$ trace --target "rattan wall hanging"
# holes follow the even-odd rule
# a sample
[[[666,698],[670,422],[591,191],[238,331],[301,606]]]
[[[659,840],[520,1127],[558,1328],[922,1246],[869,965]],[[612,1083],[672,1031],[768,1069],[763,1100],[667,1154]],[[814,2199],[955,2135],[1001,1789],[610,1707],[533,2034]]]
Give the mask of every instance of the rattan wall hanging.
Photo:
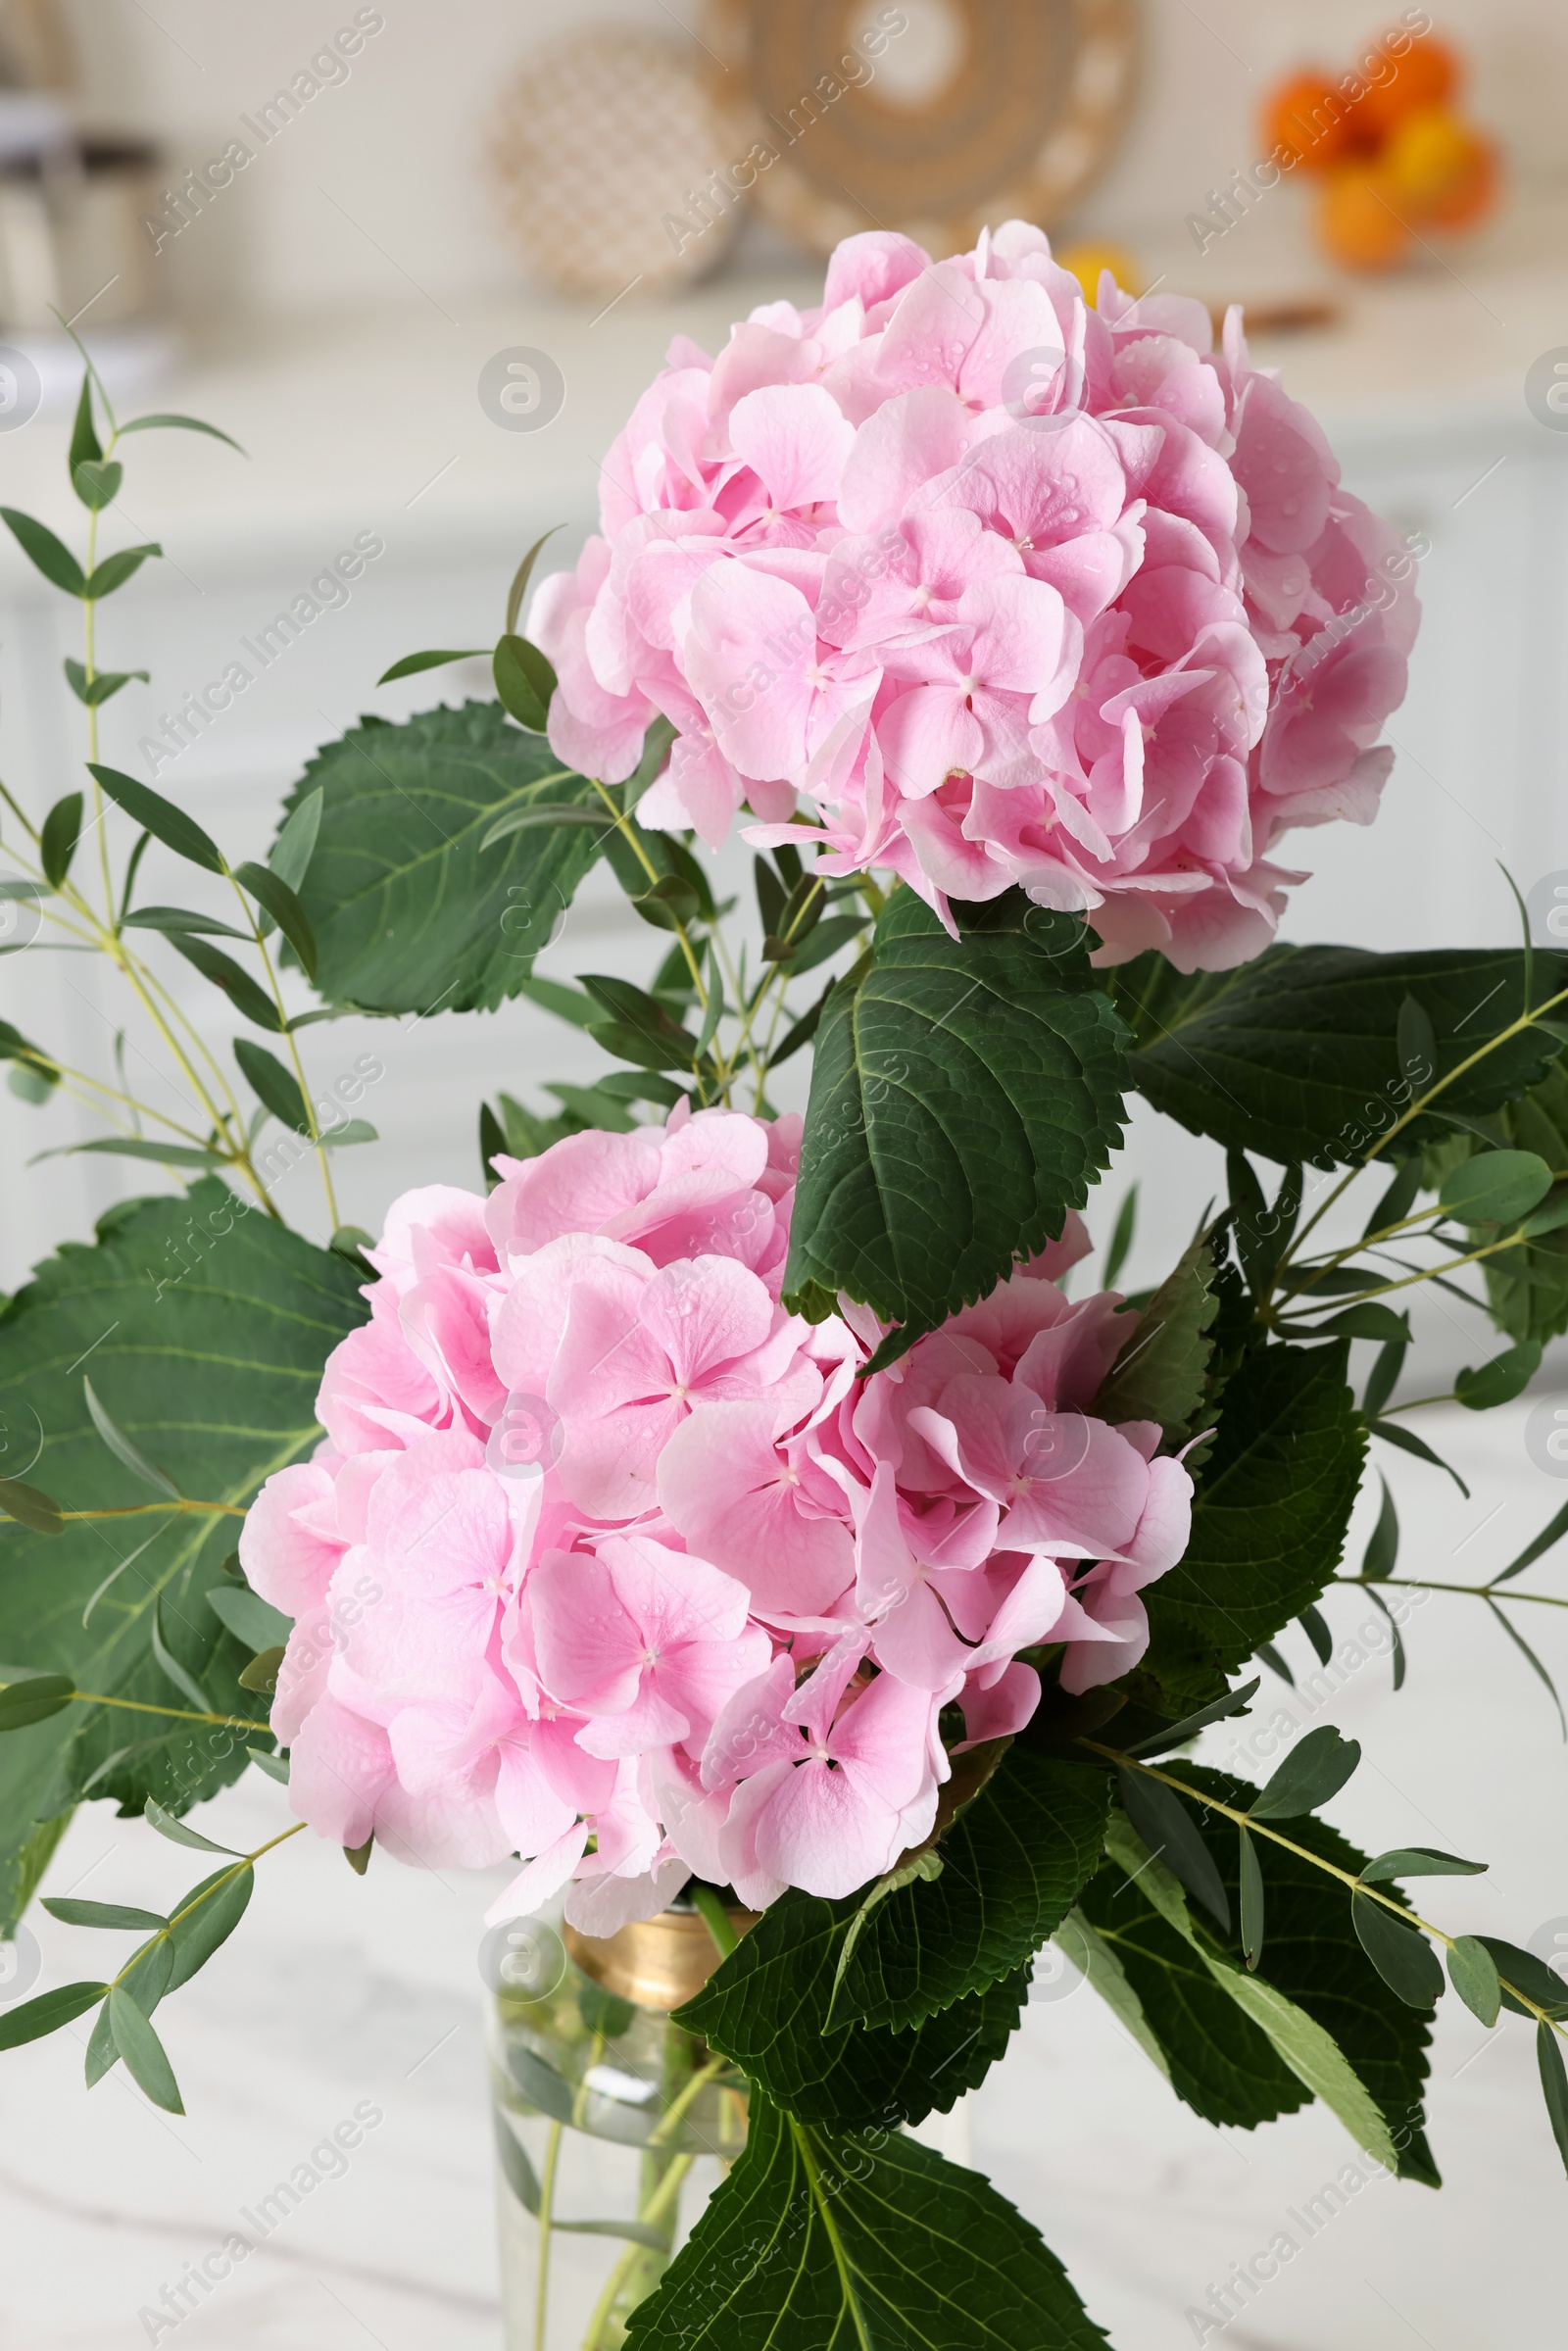
[[[902,0],[898,7],[867,5],[865,0],[708,0],[701,36],[713,57],[711,90],[732,175],[737,165],[760,209],[782,229],[821,254],[846,235],[876,226],[902,229],[938,254],[966,249],[985,222],[1017,216],[1049,225],[1062,218],[1109,157],[1128,119],[1139,46],[1136,0]]]

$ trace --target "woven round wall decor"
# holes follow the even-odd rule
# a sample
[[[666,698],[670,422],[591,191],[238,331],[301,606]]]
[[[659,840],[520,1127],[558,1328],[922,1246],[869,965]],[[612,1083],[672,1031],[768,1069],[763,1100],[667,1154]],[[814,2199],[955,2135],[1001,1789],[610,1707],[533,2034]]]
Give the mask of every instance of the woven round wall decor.
[[[778,226],[821,254],[847,234],[877,227],[902,229],[939,256],[969,247],[985,223],[1016,216],[1048,225],[1062,218],[1109,157],[1128,118],[1139,47],[1136,0],[905,0],[888,7],[861,0],[708,0],[702,35],[715,58],[710,80],[730,168],[741,162],[758,205]]]
[[[738,224],[739,201],[733,190],[711,176],[725,154],[704,78],[705,62],[695,44],[617,25],[574,35],[531,58],[505,94],[491,130],[490,151],[512,242],[535,278],[561,292],[602,302],[634,290],[640,296],[666,291],[704,275],[723,258]]]

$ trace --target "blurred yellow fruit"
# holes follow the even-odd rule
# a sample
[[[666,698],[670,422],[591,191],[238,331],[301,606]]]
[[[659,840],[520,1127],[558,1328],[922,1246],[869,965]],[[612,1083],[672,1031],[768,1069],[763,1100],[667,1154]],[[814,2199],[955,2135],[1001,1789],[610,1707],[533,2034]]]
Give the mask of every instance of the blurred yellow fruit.
[[[1381,172],[1398,209],[1410,207],[1424,212],[1443,203],[1473,181],[1489,144],[1466,121],[1444,108],[1431,108],[1409,115],[1396,126],[1379,161]]]
[[[1089,306],[1095,306],[1102,270],[1109,270],[1118,285],[1130,294],[1136,294],[1141,280],[1136,262],[1126,249],[1115,245],[1085,242],[1068,246],[1054,253],[1056,262],[1077,278]]]
[[[1380,171],[1349,164],[1325,176],[1319,189],[1317,225],[1320,241],[1334,259],[1349,268],[1373,269],[1390,268],[1403,258],[1411,242],[1410,231],[1397,217],[1399,199],[1386,185]]]

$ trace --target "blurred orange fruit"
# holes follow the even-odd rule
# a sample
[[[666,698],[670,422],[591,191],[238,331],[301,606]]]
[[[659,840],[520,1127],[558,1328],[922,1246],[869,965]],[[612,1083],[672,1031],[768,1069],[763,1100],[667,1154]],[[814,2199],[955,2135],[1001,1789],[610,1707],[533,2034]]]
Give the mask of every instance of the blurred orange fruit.
[[[1446,105],[1457,88],[1461,77],[1460,60],[1454,50],[1432,34],[1417,38],[1403,56],[1391,61],[1395,69],[1389,79],[1370,86],[1354,111],[1358,126],[1376,142],[1388,136],[1406,117]]]
[[[1379,170],[1349,163],[1326,176],[1318,196],[1317,227],[1320,241],[1333,258],[1351,269],[1377,269],[1392,267],[1405,256],[1411,241],[1410,231],[1397,217],[1397,201],[1386,187]]]
[[[1361,123],[1361,106],[1350,106],[1330,77],[1317,71],[1304,71],[1284,81],[1267,103],[1261,124],[1266,153],[1272,155],[1277,146],[1290,150],[1307,171],[1325,171],[1348,159],[1366,144]]]
[[[1441,199],[1429,207],[1425,218],[1445,227],[1453,229],[1471,226],[1487,215],[1496,202],[1501,174],[1499,150],[1494,143],[1472,132],[1473,150],[1464,172]]]

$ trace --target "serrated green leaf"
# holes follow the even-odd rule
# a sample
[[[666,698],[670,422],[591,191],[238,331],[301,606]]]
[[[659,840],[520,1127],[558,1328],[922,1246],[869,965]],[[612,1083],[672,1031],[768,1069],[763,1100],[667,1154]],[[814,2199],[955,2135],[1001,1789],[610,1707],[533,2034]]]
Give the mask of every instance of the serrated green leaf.
[[[953,942],[925,904],[907,890],[895,892],[879,917],[871,962],[858,985],[836,988],[819,1024],[784,1288],[792,1302],[808,1291],[845,1292],[899,1327],[873,1360],[887,1361],[966,1300],[977,1298],[1056,1233],[1121,1137],[1121,1026],[1096,990],[1068,919],[1048,917],[1011,896],[986,909],[987,925]]]
[[[1403,2002],[1415,2009],[1431,2009],[1444,1990],[1444,1971],[1432,1948],[1417,1929],[1400,1924],[1385,1907],[1357,1891],[1351,1895],[1352,1920],[1358,1939],[1382,1978]]]
[[[88,769],[105,792],[140,825],[185,860],[218,874],[223,871],[222,856],[207,833],[171,801],[135,779],[101,763],[88,761]]]
[[[366,1317],[359,1270],[241,1203],[220,1181],[205,1179],[182,1196],[127,1202],[106,1219],[96,1246],[72,1246],[47,1261],[0,1318],[0,1411],[15,1429],[44,1427],[40,1480],[69,1494],[74,1508],[118,1508],[147,1500],[146,1491],[105,1445],[90,1417],[81,1384],[84,1370],[120,1425],[191,1496],[245,1506],[270,1472],[309,1455],[320,1437],[313,1406],[325,1355]],[[262,1712],[236,1684],[246,1654],[205,1603],[233,1546],[236,1519],[170,1513],[166,1519],[68,1523],[53,1539],[13,1524],[0,1525],[8,1653],[35,1669],[69,1676],[74,1686],[157,1708],[184,1705],[154,1658],[149,1628],[155,1594],[163,1594],[163,1631],[221,1715]],[[84,1789],[138,1812],[149,1795],[175,1814],[237,1778],[250,1759],[244,1732],[80,1704],[0,1742],[0,1889],[36,1822],[57,1819]]]
[[[856,2023],[826,2031],[839,1950],[858,1908],[858,1895],[831,1902],[791,1889],[774,1902],[695,1997],[677,2012],[677,2021],[743,2067],[755,2082],[798,2120],[845,2129],[916,2122],[934,2110],[948,2112],[957,2096],[983,2079],[1016,2028],[1029,1982],[1026,1965],[902,2032]]]
[[[1106,2337],[1083,2310],[1060,2266],[1032,2228],[988,2182],[903,2134],[858,2138],[802,2130],[754,2092],[747,2146],[715,2192],[654,2295],[640,2303],[627,2319],[626,2351],[733,2351],[766,2343],[781,2351],[1105,2351]]]
[[[947,1864],[936,1878],[912,1880],[878,1903],[856,1937],[830,1999],[833,2020],[903,2030],[1009,1974],[1054,1931],[1097,1865],[1108,1806],[1109,1783],[1103,1772],[1029,1752],[1015,1744],[942,1831],[933,1855]],[[956,1781],[968,1758],[955,1762]]]
[[[1251,2125],[1300,2104],[1296,2082],[1311,2088],[1340,2114],[1359,2145],[1397,2165],[1400,2177],[1439,2184],[1420,2124],[1429,2033],[1426,2023],[1386,1988],[1353,1934],[1345,1890],[1305,1857],[1268,1842],[1268,1935],[1255,1975],[1249,1976],[1239,1934],[1221,1942],[1210,1926],[1187,1918],[1181,1892],[1156,1861],[1144,1868],[1145,1850],[1114,1814],[1109,1847],[1116,1861],[1087,1888],[1083,1907],[1117,1935],[1152,1911],[1155,1924],[1185,1926],[1210,1959],[1228,1959],[1235,1979],[1269,1984],[1319,2026],[1331,2049],[1318,2048],[1326,2073],[1297,2073],[1258,2023],[1265,2047],[1249,2057],[1218,2011],[1208,2011],[1200,1979],[1166,1992],[1169,1962],[1182,1969],[1179,1938],[1162,1946],[1164,1956],[1151,1963],[1118,1946],[1172,2058],[1174,2086],[1203,2113],[1205,2096],[1216,2097],[1230,2109],[1223,2118]],[[1353,1876],[1366,1859],[1326,1824],[1310,1815],[1291,1825],[1292,1842]],[[1200,1793],[1244,1810],[1257,1791],[1246,1783],[1183,1759],[1179,1774]],[[1230,1821],[1213,1811],[1199,1826],[1230,1888],[1238,1894],[1238,1839]],[[1369,2092],[1382,2118],[1382,2132],[1357,2116],[1354,2084]],[[1346,2082],[1329,2051],[1336,2046],[1352,2080]],[[1150,1898],[1152,1889],[1171,1905],[1163,1917]]]
[[[480,853],[480,840],[505,808],[567,802],[604,808],[591,783],[564,771],[545,743],[520,735],[494,703],[469,703],[460,710],[440,709],[397,726],[367,722],[317,754],[290,802],[291,810],[317,788],[324,792],[318,837],[296,890],[318,945],[318,989],[328,1002],[398,1012],[493,1008],[517,991],[600,851],[602,825],[518,832],[504,853]]]
[[[1289,1751],[1249,1809],[1256,1820],[1291,1819],[1318,1809],[1348,1782],[1360,1762],[1360,1742],[1345,1739],[1334,1726],[1323,1725],[1305,1734]]]
[[[1146,1592],[1152,1639],[1144,1669],[1176,1711],[1213,1695],[1213,1679],[1232,1673],[1322,1592],[1339,1564],[1364,1457],[1364,1436],[1346,1382],[1347,1341],[1321,1347],[1266,1347],[1252,1351],[1224,1391],[1215,1445],[1199,1477],[1192,1535],[1184,1559]]]
[[[1109,1421],[1150,1420],[1159,1422],[1168,1445],[1181,1445],[1192,1434],[1201,1404],[1214,1342],[1208,1336],[1220,1304],[1213,1289],[1215,1267],[1212,1246],[1206,1236],[1199,1236],[1139,1314],[1137,1327],[1124,1344],[1094,1402],[1096,1416]]]
[[[1194,1132],[1279,1161],[1325,1166],[1358,1164],[1409,1104],[1408,1083],[1398,1073],[1397,1018],[1405,996],[1418,996],[1436,1032],[1440,1076],[1446,1077],[1525,1010],[1525,958],[1516,952],[1440,950],[1385,955],[1344,948],[1277,946],[1234,971],[1183,976],[1151,952],[1107,974],[1117,1003],[1136,1031],[1129,1078],[1154,1104]],[[1443,1112],[1471,1116],[1493,1112],[1538,1083],[1556,1045],[1538,1031],[1526,1030],[1477,1062],[1438,1097]],[[1450,1133],[1446,1120],[1427,1111],[1400,1130],[1396,1148],[1406,1154]],[[1558,955],[1535,954],[1534,990],[1538,1002],[1568,985],[1568,964]]]

